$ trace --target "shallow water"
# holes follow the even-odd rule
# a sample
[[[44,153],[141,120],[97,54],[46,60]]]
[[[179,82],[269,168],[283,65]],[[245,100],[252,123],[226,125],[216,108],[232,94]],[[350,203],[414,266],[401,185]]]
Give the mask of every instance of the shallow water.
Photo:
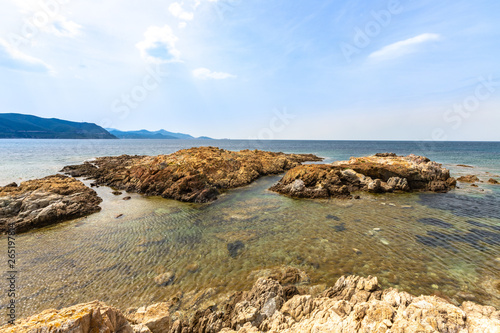
[[[101,212],[88,217],[29,232],[18,236],[19,301],[18,316],[23,317],[51,307],[57,308],[98,299],[123,309],[164,300],[183,292],[215,288],[216,293],[213,297],[252,286],[257,270],[283,265],[292,265],[308,272],[314,284],[332,285],[342,274],[375,275],[384,287],[395,287],[413,294],[436,294],[456,303],[473,296],[476,302],[500,307],[500,187],[483,184],[477,189],[461,183],[460,189],[447,194],[406,194],[370,195],[362,193],[362,200],[295,200],[266,190],[281,177],[264,177],[249,186],[227,192],[214,203],[203,205],[190,204],[133,194],[130,201],[121,200],[126,194],[114,196],[109,188],[101,187],[96,190],[104,200]],[[484,178],[500,170],[500,148],[497,144],[497,153],[480,152],[489,158],[456,162],[454,153],[447,155],[440,154],[441,160],[452,168],[453,175],[472,173]],[[331,160],[344,154],[336,150],[314,145],[283,149],[278,145],[273,150],[319,153]],[[176,273],[173,285],[161,287],[154,282],[155,276],[170,271]],[[477,164],[475,169],[458,168],[454,163]],[[376,151],[395,151],[384,143]],[[363,155],[374,152],[353,151],[350,155]],[[0,300],[3,305],[7,299],[2,293]]]

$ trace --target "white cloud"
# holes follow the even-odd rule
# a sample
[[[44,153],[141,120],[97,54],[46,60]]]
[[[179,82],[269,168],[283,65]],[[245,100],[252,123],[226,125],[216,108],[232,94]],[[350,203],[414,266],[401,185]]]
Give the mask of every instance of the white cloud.
[[[192,71],[193,76],[199,79],[207,80],[208,79],[212,79],[219,80],[223,79],[236,78],[237,76],[228,73],[220,72],[214,72],[206,68],[199,68]]]
[[[17,6],[19,11],[24,17],[25,23],[35,27],[45,33],[49,33],[59,37],[67,37],[74,38],[79,34],[82,27],[78,24],[66,18],[62,13],[65,3],[61,2],[51,1],[19,0],[10,0],[13,4]]]
[[[64,16],[59,16],[50,24],[49,28],[49,32],[50,32],[59,37],[68,37],[73,38],[79,35],[82,27],[78,24],[72,21],[68,20]]]
[[[193,19],[194,18],[194,14],[193,12],[189,12],[184,10],[181,3],[175,2],[174,2],[168,8],[171,14],[176,17],[182,20],[189,21]]]
[[[23,53],[17,49],[13,47],[8,43],[0,38],[0,66],[8,68],[22,71],[33,72],[41,72],[54,74],[52,68],[47,64],[41,60],[30,56]]]
[[[145,39],[135,45],[138,48],[143,59],[151,63],[158,63],[179,62],[181,53],[177,49],[175,45],[178,39],[174,34],[171,28],[167,25],[163,26],[165,27],[150,26],[144,34]]]
[[[425,33],[402,41],[401,41],[388,45],[377,51],[376,51],[369,55],[369,58],[380,60],[395,58],[411,53],[415,52],[417,50],[416,45],[424,43],[430,41],[435,41],[440,39],[440,35],[431,33]]]

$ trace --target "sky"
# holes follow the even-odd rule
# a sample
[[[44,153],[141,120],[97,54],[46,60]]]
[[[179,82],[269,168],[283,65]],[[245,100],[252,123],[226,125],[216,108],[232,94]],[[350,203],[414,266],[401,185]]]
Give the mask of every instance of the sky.
[[[2,0],[0,19],[0,112],[10,112],[96,123],[104,127],[125,130],[166,130],[216,138],[251,139],[349,140],[500,140],[500,19],[500,2],[496,0],[419,0],[362,1],[358,0],[252,0],[142,0]]]

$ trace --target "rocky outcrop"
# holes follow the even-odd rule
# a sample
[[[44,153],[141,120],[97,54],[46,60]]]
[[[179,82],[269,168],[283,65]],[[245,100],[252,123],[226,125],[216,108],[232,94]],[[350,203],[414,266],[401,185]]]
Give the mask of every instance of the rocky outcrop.
[[[496,179],[492,178],[491,177],[488,181],[489,184],[497,185],[500,184]]]
[[[270,189],[276,192],[300,198],[326,198],[330,197],[351,198],[351,192],[360,191],[365,191],[374,193],[421,191],[447,192],[456,185],[456,180],[450,176],[449,170],[444,168],[439,164],[424,157],[412,155],[406,156],[398,156],[392,153],[383,153],[368,157],[352,158],[348,161],[337,162],[330,164],[322,164],[302,165],[289,170],[281,180]]]
[[[117,310],[96,302],[79,305],[58,311],[50,310],[22,321],[15,326],[5,326],[0,328],[0,332],[132,332],[152,333],[237,332],[426,332],[459,332],[496,333],[500,332],[500,311],[488,306],[483,306],[467,301],[458,307],[436,296],[415,296],[391,288],[382,290],[376,277],[343,276],[334,285],[315,296],[302,293],[294,286],[287,283],[300,280],[305,274],[286,268],[282,274],[258,279],[250,291],[237,292],[219,304],[200,309],[191,316],[185,316],[179,309],[179,299],[175,297],[170,301],[136,309],[129,309],[123,315]]]
[[[100,210],[99,204],[103,201],[97,195],[95,191],[89,188],[79,181],[70,177],[62,175],[55,175],[41,179],[26,181],[17,186],[17,184],[10,184],[4,187],[0,187],[0,232],[5,233],[8,229],[9,225],[14,225],[16,232],[23,232],[32,229],[88,215],[96,212]]]
[[[456,179],[458,180],[456,181],[468,183],[473,183],[478,182],[480,181],[478,177],[474,175],[465,175],[467,176],[462,176]]]
[[[94,179],[97,185],[106,185],[117,189],[140,193],[189,202],[197,202],[201,203],[215,200],[222,190],[234,188],[249,184],[258,178],[265,175],[278,174],[297,166],[306,161],[321,161],[319,157],[310,154],[305,155],[277,153],[254,150],[245,150],[237,152],[229,151],[213,147],[202,147],[182,150],[169,155],[149,156],[132,156],[124,155],[116,157],[104,157],[79,165],[65,167],[62,171],[70,175],[77,177],[83,176]]]
[[[95,332],[104,333],[134,333],[132,326],[120,311],[114,308],[97,301],[89,303],[81,304],[60,310],[46,310],[39,314],[17,322],[16,325],[7,325],[0,328],[0,333],[40,333],[44,332],[63,333],[91,333]]]

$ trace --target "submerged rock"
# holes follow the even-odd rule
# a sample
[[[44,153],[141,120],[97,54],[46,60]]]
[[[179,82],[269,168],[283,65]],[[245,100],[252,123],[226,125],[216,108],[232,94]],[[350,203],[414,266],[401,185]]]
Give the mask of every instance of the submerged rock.
[[[345,198],[351,198],[351,192],[364,191],[375,193],[421,191],[446,192],[455,187],[457,181],[450,176],[449,170],[444,168],[439,164],[424,157],[412,155],[406,156],[400,156],[390,153],[383,153],[368,157],[352,158],[348,161],[337,162],[330,164],[323,164],[301,165],[289,170],[281,180],[271,188],[272,191],[299,198],[326,198],[330,197]]]
[[[244,243],[238,240],[239,241],[237,241],[230,243],[227,244],[227,249],[229,253],[229,254],[232,258],[236,258],[241,252],[244,248],[245,247]]]
[[[175,278],[175,273],[170,271],[159,275],[154,278],[154,282],[159,286],[167,286],[174,283]]]
[[[289,154],[259,151],[244,150],[237,152],[229,151],[213,147],[198,147],[179,151],[170,155],[148,156],[132,156],[124,155],[116,157],[104,157],[79,165],[65,167],[62,171],[72,176],[84,176],[94,179],[97,184],[110,186],[117,189],[149,195],[155,195],[187,202],[197,202],[201,203],[215,200],[222,190],[234,188],[249,184],[261,176],[281,173],[307,161],[322,161],[319,157],[309,154]]]
[[[0,187],[0,232],[3,233],[7,232],[8,226],[13,224],[17,232],[23,232],[32,229],[89,215],[96,212],[101,211],[99,205],[102,201],[94,190],[90,189],[81,182],[73,178],[61,175],[54,175],[39,179],[22,182],[19,186],[12,186]]]
[[[457,181],[461,182],[472,183],[479,182],[479,178],[477,176],[473,175],[465,175],[467,176],[462,176],[458,178],[457,177]]]
[[[495,185],[500,184],[496,179],[490,178],[488,181],[488,183]]]

